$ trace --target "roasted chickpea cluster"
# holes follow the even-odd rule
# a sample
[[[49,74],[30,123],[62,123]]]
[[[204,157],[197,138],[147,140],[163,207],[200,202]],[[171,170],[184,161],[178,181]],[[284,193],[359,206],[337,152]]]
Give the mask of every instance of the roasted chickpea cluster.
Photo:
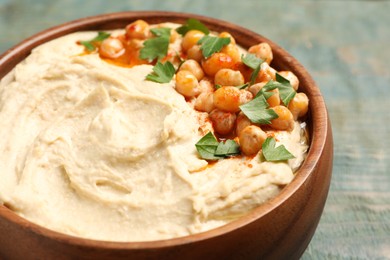
[[[277,71],[270,66],[273,58],[272,50],[269,44],[264,42],[250,47],[247,52],[254,54],[263,61],[254,83],[243,89],[239,88],[250,81],[251,72],[243,63],[241,59],[243,52],[236,44],[235,39],[227,32],[220,33],[218,37],[229,37],[231,41],[219,51],[207,58],[203,57],[198,42],[204,35],[201,31],[191,30],[183,37],[182,48],[186,59],[180,67],[176,75],[176,90],[187,98],[194,100],[194,108],[198,111],[207,113],[216,134],[221,137],[226,136],[232,137],[239,142],[241,151],[246,155],[254,155],[260,150],[269,130],[273,131],[277,130],[292,131],[294,127],[294,122],[307,113],[309,100],[305,93],[297,93],[289,103],[287,107],[281,102],[278,89],[271,90],[274,94],[267,99],[269,106],[275,111],[278,117],[272,120],[270,125],[261,125],[253,123],[240,111],[240,106],[252,100],[267,82],[274,80],[277,73],[288,80],[296,92],[299,86],[299,79],[290,71]]]
[[[228,32],[222,32],[214,35],[221,38],[229,38],[230,42],[205,59],[202,50],[202,46],[198,43],[206,34],[200,30],[194,29],[188,30],[183,36],[172,28],[169,40],[170,46],[165,57],[159,60],[172,62],[175,66],[175,88],[177,92],[184,96],[194,109],[202,113],[207,113],[207,117],[211,122],[215,133],[217,137],[234,139],[239,143],[241,152],[247,155],[254,155],[259,151],[268,135],[275,131],[292,131],[297,120],[305,116],[308,110],[309,99],[305,93],[299,91],[299,79],[290,71],[278,71],[272,67],[273,54],[270,44],[263,42],[252,46],[245,50],[238,46],[233,36]],[[117,59],[122,56],[133,55],[132,60],[139,64],[146,62],[138,57],[145,40],[155,37],[151,32],[152,26],[140,19],[126,26],[124,35],[116,37],[110,37],[102,41],[99,51],[101,57],[111,59]],[[277,118],[272,119],[270,124],[262,125],[258,123],[254,123],[241,111],[240,106],[251,101],[268,82],[276,80],[276,73],[289,81],[291,87],[297,92],[286,106],[282,101],[278,88],[271,90],[271,95],[266,100],[270,109],[277,113]],[[263,61],[260,66],[257,74],[253,75],[254,71],[243,62],[243,55],[249,53]],[[157,61],[147,61],[152,64]]]

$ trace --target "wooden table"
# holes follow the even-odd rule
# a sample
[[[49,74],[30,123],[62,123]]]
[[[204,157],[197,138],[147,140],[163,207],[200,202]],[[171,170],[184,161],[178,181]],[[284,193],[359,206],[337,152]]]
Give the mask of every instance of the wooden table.
[[[85,1],[73,0],[62,1],[42,0],[31,1],[25,0],[0,0],[0,54],[23,39],[39,31],[66,21],[97,14],[129,10],[165,10],[195,13],[227,20],[255,31],[276,42],[292,54],[311,72],[321,89],[328,107],[333,127],[335,148],[334,172],[329,196],[320,224],[302,259],[390,259],[390,130],[390,107],[388,100],[390,89],[390,1],[319,1],[271,1],[249,0],[233,1],[211,0],[165,0],[143,0],[123,1],[89,0]]]

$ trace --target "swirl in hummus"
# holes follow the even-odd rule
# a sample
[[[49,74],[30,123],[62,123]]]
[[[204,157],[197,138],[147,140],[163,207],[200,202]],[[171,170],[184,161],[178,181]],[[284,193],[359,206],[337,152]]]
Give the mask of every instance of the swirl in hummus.
[[[292,181],[295,171],[303,161],[308,147],[300,122],[296,120],[291,131],[272,131],[279,144],[283,144],[296,158],[278,162],[267,162],[261,156],[261,151],[255,156],[235,156],[213,162],[201,158],[194,145],[212,126],[204,113],[195,110],[193,102],[176,91],[174,77],[169,83],[156,83],[144,79],[152,71],[153,65],[143,64],[129,67],[116,65],[101,58],[98,53],[85,54],[84,47],[76,42],[93,38],[97,32],[78,32],[61,37],[35,48],[29,56],[1,80],[0,91],[0,202],[24,218],[50,229],[79,237],[101,240],[118,241],[149,241],[183,236],[208,230],[225,224],[243,215],[278,194],[281,188]]]

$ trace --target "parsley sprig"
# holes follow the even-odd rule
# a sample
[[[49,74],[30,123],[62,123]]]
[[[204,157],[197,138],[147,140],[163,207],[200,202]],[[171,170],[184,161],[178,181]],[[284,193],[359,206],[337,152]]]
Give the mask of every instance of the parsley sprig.
[[[176,31],[180,34],[184,36],[188,31],[193,30],[197,30],[202,32],[207,35],[208,33],[209,35],[209,30],[203,23],[196,19],[192,18],[191,18],[187,20],[185,24],[177,28]]]
[[[195,144],[197,150],[199,154],[202,159],[211,160],[217,160],[241,154],[240,153],[239,145],[233,140],[228,139],[224,142],[218,142],[214,135],[210,131]],[[262,146],[262,152],[264,157],[266,161],[282,161],[295,158],[295,156],[288,151],[283,144],[276,147],[276,141],[274,137],[267,137]]]
[[[110,34],[105,32],[100,31],[97,36],[90,40],[86,41],[80,41],[80,45],[81,44],[89,51],[95,51],[97,47],[97,43],[98,44],[107,38],[110,37]]]
[[[160,59],[164,58],[167,54],[169,45],[170,33],[171,29],[163,27],[164,28],[155,28],[151,29],[151,32],[157,37],[154,37],[150,39],[144,41],[144,46],[140,51],[140,58],[143,59],[147,60],[150,62],[156,59]]]
[[[254,123],[263,124],[270,124],[272,119],[278,118],[278,116],[274,110],[269,108],[269,104],[266,100],[266,98],[262,95],[256,97],[252,100],[251,101],[240,106],[241,111]]]
[[[261,64],[265,61],[259,58],[255,55],[251,53],[247,53],[244,57],[242,54],[242,62],[247,66],[253,69],[253,71],[251,74],[250,79],[250,83],[251,85],[254,84],[257,77],[260,71],[261,67]]]
[[[201,46],[200,48],[204,57],[207,58],[211,56],[213,54],[220,51],[224,46],[230,43],[230,38],[218,37],[213,36],[205,35],[198,42]]]
[[[278,88],[280,97],[284,105],[288,106],[289,102],[295,97],[296,92],[290,84],[289,80],[280,75],[281,74],[276,73],[275,80],[271,80],[260,90],[256,96],[263,95],[267,99],[274,94],[269,92],[270,91]],[[254,84],[257,77],[261,69],[261,65],[264,61],[260,59],[253,54],[247,52],[246,56],[242,55],[242,62],[247,66],[253,69],[253,71],[250,77],[250,85]]]
[[[172,63],[168,61],[162,64],[159,60],[153,68],[153,72],[149,73],[146,77],[146,79],[154,82],[161,83],[166,83],[170,82],[175,74],[175,69]]]
[[[239,145],[233,140],[229,140],[229,139],[224,142],[218,142],[214,135],[210,132],[209,132],[199,140],[195,145],[198,152],[201,158],[208,160],[217,160],[236,155],[240,154]]]
[[[197,30],[202,32],[206,35],[197,42],[201,45],[202,55],[206,58],[210,57],[213,53],[218,52],[226,45],[230,43],[230,38],[223,38],[209,35],[210,32],[206,25],[203,24],[203,23],[196,19],[192,18],[191,18],[187,20],[185,24],[177,28],[176,31],[180,34],[184,36],[188,31],[193,30]]]
[[[268,161],[281,161],[295,158],[295,156],[288,151],[283,144],[276,147],[276,141],[274,137],[267,137],[262,146],[262,151],[263,155],[267,162]]]
[[[276,73],[276,81],[271,80],[265,85],[263,87],[257,94],[257,96],[262,95],[263,95],[267,98],[270,96],[268,92],[277,88],[279,91],[279,95],[282,101],[285,106],[288,106],[289,102],[293,99],[296,94],[296,92],[288,80],[280,75],[280,74]]]
[[[176,72],[175,68],[172,63],[168,61],[164,63],[159,62],[163,58],[167,55],[168,51],[171,29],[163,27],[161,28],[154,28],[150,30],[156,37],[149,39],[144,42],[144,46],[140,52],[140,59],[146,59],[150,62],[156,59],[159,61],[153,66],[153,71],[146,76],[146,80],[147,80],[159,83],[166,83],[170,82]]]
[[[242,60],[243,63],[247,66],[255,70],[257,68],[261,65],[264,61],[260,59],[255,55],[251,53],[247,53],[244,57],[244,55],[241,56]]]

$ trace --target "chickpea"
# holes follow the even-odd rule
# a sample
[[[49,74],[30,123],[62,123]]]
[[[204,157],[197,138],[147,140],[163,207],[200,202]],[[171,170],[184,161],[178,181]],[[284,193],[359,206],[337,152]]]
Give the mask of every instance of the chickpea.
[[[202,79],[204,77],[204,73],[201,66],[200,65],[196,60],[189,59],[185,61],[184,61],[181,66],[180,65],[179,71],[184,70],[190,71],[197,79],[198,81]]]
[[[288,107],[288,108],[291,112],[294,118],[294,120],[296,120],[300,117],[304,116],[308,111],[308,108],[309,100],[306,94],[302,92],[301,93],[297,93],[293,99],[289,102]]]
[[[267,102],[271,108],[272,107],[279,106],[281,103],[281,101],[279,93],[279,89],[275,89],[270,92],[274,92],[274,94],[267,99]]]
[[[175,30],[171,30],[170,33],[170,43],[172,43],[176,41],[179,37],[179,33]]]
[[[128,40],[125,35],[126,34],[118,34],[120,35],[116,35],[115,38],[119,40],[124,44],[126,44]]]
[[[209,58],[202,60],[201,64],[203,69],[206,74],[210,76],[214,76],[220,69],[227,68],[231,68],[234,66],[234,62],[232,58],[228,55],[224,53],[213,53]]]
[[[244,84],[245,83],[244,78],[240,71],[229,69],[221,69],[215,74],[214,79],[214,83],[219,85],[226,86],[239,86]]]
[[[184,70],[177,72],[176,77],[176,89],[178,92],[186,97],[193,97],[199,95],[200,91],[199,87],[199,83],[197,79],[191,72]]]
[[[263,60],[268,64],[270,64],[273,58],[273,55],[272,50],[269,44],[264,42],[253,46],[248,49],[248,52],[254,54],[259,58]]]
[[[144,41],[139,39],[130,39],[132,40],[128,40],[127,43],[130,48],[133,49],[139,50],[139,49],[143,48],[143,45]]]
[[[293,115],[287,107],[280,105],[272,108],[276,113],[278,116],[278,118],[271,120],[271,122],[270,126],[275,129],[278,130],[283,130],[292,131],[294,127],[294,120]]]
[[[236,132],[237,136],[239,136],[242,130],[246,127],[253,124],[246,115],[242,112],[241,112],[239,113],[238,113],[236,121]]]
[[[125,53],[125,49],[122,42],[118,39],[114,38],[108,38],[104,40],[103,40],[101,44],[99,49],[99,53],[102,57],[106,58],[110,58],[113,59],[118,57]]]
[[[199,64],[203,58],[203,56],[202,52],[200,48],[200,45],[194,45],[189,49],[187,51],[187,58],[190,59],[196,60]]]
[[[242,105],[246,103],[247,103],[253,99],[253,95],[250,91],[243,89],[241,91],[240,89],[240,94],[239,101],[240,105]]]
[[[177,51],[171,48],[168,48],[168,51],[166,56],[162,58],[161,58],[160,62],[164,63],[168,61],[172,63],[174,66],[178,66],[181,62],[181,61],[177,54]]]
[[[206,112],[210,113],[214,108],[213,95],[212,93],[208,93],[204,92],[200,94],[196,99],[194,106],[195,109],[202,112]]]
[[[184,36],[182,40],[181,46],[185,52],[189,50],[192,47],[197,44],[197,43],[205,34],[202,32],[198,30],[189,30]]]
[[[267,135],[260,127],[253,125],[249,125],[242,130],[239,135],[239,140],[241,151],[246,155],[253,155],[259,152],[262,147],[263,144],[267,137]]]
[[[150,27],[148,23],[146,21],[142,20],[137,20],[127,25],[125,29],[127,37],[128,37],[131,39],[135,38],[136,39],[145,39],[149,37],[150,33]]]
[[[241,54],[238,48],[235,44],[230,43],[222,48],[220,52],[229,55],[233,60],[236,63],[241,61]]]
[[[276,76],[276,70],[271,67],[270,67],[268,63],[265,62],[261,64],[259,73],[256,79],[256,82],[267,82],[271,80],[275,80]]]
[[[203,93],[210,93],[214,92],[214,85],[212,81],[212,80],[207,77],[203,77],[199,82],[200,90]]]
[[[217,109],[215,109],[211,111],[209,115],[210,119],[212,122],[215,132],[219,134],[224,135],[228,134],[233,131],[236,119],[236,117],[235,113],[227,112],[222,111]]]
[[[225,32],[221,32],[219,35],[220,38],[230,38],[230,43],[232,44],[236,44],[236,42],[233,36],[228,32],[224,31]]]
[[[214,131],[211,120],[210,121],[209,115],[208,113],[202,112],[201,113],[197,113],[197,116],[199,123],[198,133],[203,136],[209,132],[213,132]]]
[[[268,103],[270,107],[272,107],[280,105],[281,101],[278,88],[270,91],[275,93],[267,99],[267,103]],[[261,89],[266,85],[266,82],[261,82],[259,83],[258,83],[251,85],[248,89],[255,97]]]
[[[293,72],[289,71],[282,71],[278,72],[278,74],[290,81],[289,82],[294,89],[296,91],[298,90],[299,84],[299,80],[298,78]]]
[[[232,68],[232,69],[240,71],[243,76],[244,76],[245,82],[249,82],[251,80],[251,76],[253,72],[253,69],[252,69],[247,66],[241,61],[237,62],[236,62]]]
[[[241,93],[239,89],[235,87],[230,86],[226,86],[218,89],[214,92],[213,98],[215,107],[219,109],[220,110],[228,112],[232,112],[234,113],[239,111],[240,110],[239,105],[240,107],[240,97]]]
[[[258,82],[260,83],[256,83],[250,86],[249,87],[248,89],[255,97],[261,89],[265,86],[267,82]]]

